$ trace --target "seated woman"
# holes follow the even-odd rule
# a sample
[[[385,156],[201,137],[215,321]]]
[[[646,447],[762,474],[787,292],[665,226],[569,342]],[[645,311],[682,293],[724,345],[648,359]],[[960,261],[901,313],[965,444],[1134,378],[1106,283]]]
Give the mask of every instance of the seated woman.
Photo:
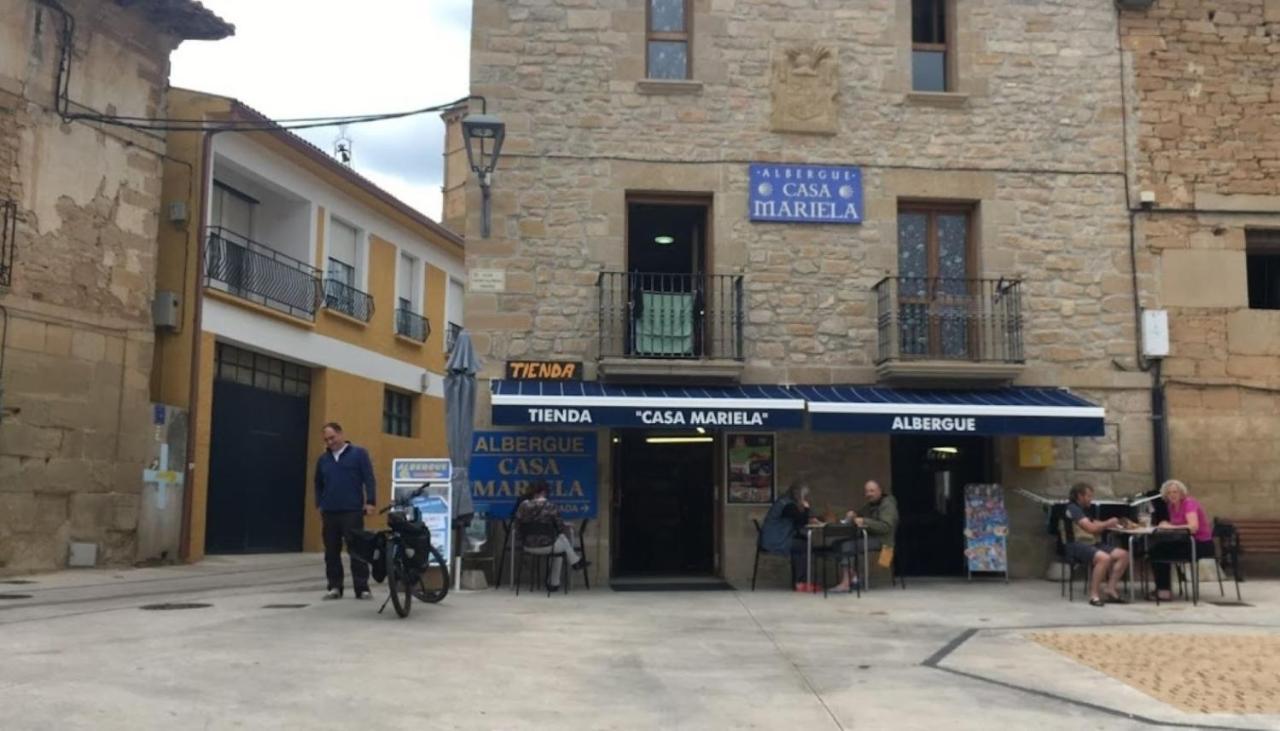
[[[857,572],[857,558],[867,552],[893,547],[899,516],[895,497],[885,494],[878,481],[870,480],[864,484],[864,495],[867,501],[860,514],[852,509],[847,513],[844,521],[865,529],[867,533],[866,546],[860,538],[843,542],[839,548],[843,559],[841,582],[833,587],[831,591],[849,591],[857,587],[859,580]]]
[[[1169,519],[1158,524],[1160,528],[1184,528],[1194,536],[1197,557],[1214,556],[1215,552],[1211,523],[1203,507],[1188,492],[1187,486],[1179,480],[1171,479],[1162,484],[1160,491],[1168,510]],[[1151,598],[1157,596],[1161,600],[1171,600],[1171,563],[1158,563],[1172,561],[1191,561],[1191,548],[1188,541],[1179,539],[1155,542],[1151,547],[1148,555],[1152,563],[1157,592]]]
[[[790,554],[796,591],[811,592],[816,589],[808,582],[807,571],[806,540],[802,533],[804,527],[811,522],[809,495],[809,487],[801,481],[792,484],[784,495],[773,504],[764,519],[761,529],[760,542],[763,549],[769,553],[783,555]]]

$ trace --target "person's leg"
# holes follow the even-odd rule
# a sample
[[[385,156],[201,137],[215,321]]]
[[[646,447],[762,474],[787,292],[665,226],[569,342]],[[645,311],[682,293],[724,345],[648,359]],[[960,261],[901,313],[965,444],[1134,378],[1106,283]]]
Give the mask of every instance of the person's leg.
[[[839,592],[848,591],[856,578],[856,569],[855,565],[857,552],[854,540],[840,542],[838,549],[840,557],[840,578],[839,583],[829,589],[830,591]]]
[[[369,578],[370,568],[368,564],[352,555],[350,544],[346,540],[346,535],[350,532],[364,530],[363,513],[357,511],[346,515],[343,528],[343,539],[346,546],[353,582],[353,588],[357,595],[369,591]]]
[[[340,594],[343,589],[344,578],[341,562],[341,548],[342,544],[341,519],[339,514],[331,513],[322,513],[322,535],[326,568],[327,588],[331,591],[335,590]]]
[[[1106,577],[1112,560],[1108,554],[1100,550],[1094,553],[1092,561],[1092,571],[1089,590],[1090,592],[1089,597],[1091,602],[1096,600],[1101,601],[1100,588],[1103,581]]]
[[[791,550],[792,573],[795,577],[796,585],[797,590],[803,590],[808,581],[807,572],[807,544],[804,538],[797,538],[792,541]]]
[[[1163,561],[1177,560],[1184,553],[1190,553],[1186,550],[1178,551],[1187,548],[1180,542],[1176,543],[1170,542],[1160,542],[1151,547],[1150,553],[1157,594],[1161,600],[1172,600],[1171,585],[1171,577],[1172,565]]]
[[[1129,565],[1130,558],[1128,552],[1123,549],[1117,548],[1110,551],[1111,561],[1111,570],[1108,585],[1108,596],[1115,601],[1121,599],[1119,591],[1118,583],[1123,577]]]
[[[577,566],[582,559],[573,546],[570,538],[562,534],[557,539],[553,546],[553,550],[559,553],[563,553],[568,560],[571,566]]]

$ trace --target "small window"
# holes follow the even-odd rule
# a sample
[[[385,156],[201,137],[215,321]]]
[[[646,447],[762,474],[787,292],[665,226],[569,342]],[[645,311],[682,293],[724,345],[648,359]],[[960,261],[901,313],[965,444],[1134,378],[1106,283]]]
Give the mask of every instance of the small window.
[[[948,64],[949,54],[946,0],[912,0],[912,87],[914,91],[933,92],[945,92],[949,90],[948,78],[949,74]]]
[[[1249,308],[1256,309],[1280,310],[1280,230],[1251,230],[1246,232],[1246,258]]]
[[[309,396],[311,372],[309,368],[219,342],[216,352],[217,378],[278,393],[300,396]]]
[[[383,428],[385,433],[403,437],[412,437],[412,414],[413,396],[408,394],[388,389],[384,389],[384,398]]]
[[[689,0],[647,0],[646,67],[646,76],[651,79],[685,80],[691,78],[691,35],[689,31]]]

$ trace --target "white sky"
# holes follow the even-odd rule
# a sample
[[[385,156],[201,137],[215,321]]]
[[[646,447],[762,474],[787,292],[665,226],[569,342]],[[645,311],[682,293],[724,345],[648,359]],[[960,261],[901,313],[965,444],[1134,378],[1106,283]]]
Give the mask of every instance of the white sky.
[[[374,0],[357,4],[348,0],[202,0],[203,4],[236,27],[235,36],[216,42],[185,41],[172,56],[171,84],[234,97],[274,118],[362,114],[398,111],[449,102],[467,95],[468,83],[471,0]],[[437,114],[350,126],[346,132],[353,141],[353,168],[400,198],[438,221],[441,205],[443,126]],[[297,133],[331,154],[338,128],[317,128]]]

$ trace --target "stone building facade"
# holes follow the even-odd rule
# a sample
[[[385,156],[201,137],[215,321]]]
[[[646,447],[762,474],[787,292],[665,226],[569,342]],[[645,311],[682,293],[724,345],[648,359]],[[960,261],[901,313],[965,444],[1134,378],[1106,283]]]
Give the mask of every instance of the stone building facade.
[[[589,380],[679,384],[816,385],[981,388],[1001,386],[1064,388],[1106,409],[1102,436],[1055,437],[1048,465],[1027,456],[1037,444],[1014,435],[991,436],[982,445],[982,479],[1003,484],[1011,517],[1010,560],[1015,576],[1041,573],[1051,552],[1041,507],[1013,489],[1060,496],[1077,479],[1094,482],[1102,494],[1131,495],[1152,489],[1151,375],[1140,370],[1134,287],[1152,293],[1160,275],[1158,255],[1130,250],[1125,137],[1141,134],[1127,115],[1118,33],[1142,20],[1124,18],[1110,0],[1026,4],[998,0],[928,3],[942,17],[941,46],[923,43],[912,0],[873,0],[865,3],[702,0],[675,3],[613,0],[586,5],[552,0],[476,0],[474,14],[471,87],[508,126],[493,190],[493,237],[480,238],[480,194],[474,178],[465,186],[469,269],[504,270],[503,286],[470,289],[467,322],[491,379],[502,379],[503,363],[516,359],[582,360]],[[679,362],[659,368],[615,364],[601,272],[634,272],[636,207],[654,201],[705,204],[707,218],[700,277],[741,277],[741,350],[721,364]],[[907,274],[903,243],[921,209],[962,211],[970,226],[966,279],[1020,283],[1022,352],[994,367],[942,363],[938,370],[899,367],[877,308],[877,284]],[[899,437],[885,433],[819,433],[803,430],[776,432],[778,491],[796,477],[813,483],[818,508],[860,506],[862,481],[876,478],[904,501],[919,503],[942,484],[921,485],[894,462]],[[751,164],[857,166],[866,202],[859,225],[754,222],[749,204]],[[715,434],[714,573],[737,583],[751,576],[755,537],[752,523],[768,506],[726,503],[725,434]],[[616,575],[626,539],[620,508],[627,469],[617,447],[625,429],[599,429],[599,518],[590,547],[604,576]],[[671,42],[684,45],[688,73],[673,80],[666,64]],[[937,89],[918,73],[932,51],[943,54]],[[917,514],[916,532],[939,523]]]
[[[124,5],[93,0],[65,0],[60,4],[20,0],[0,6],[0,193],[13,215],[13,236],[4,242],[13,266],[0,291],[0,395],[0,573],[65,567],[70,541],[97,544],[99,561],[115,563],[134,561],[143,477],[153,433],[149,391],[153,336],[151,302],[154,288],[157,223],[160,215],[163,136],[70,116],[111,114],[151,118],[165,116],[169,54],[184,38],[216,39],[229,35],[233,28],[195,2],[143,2]],[[64,99],[59,96],[60,67],[70,74]]]
[[[1138,246],[1150,257],[1152,277],[1143,294],[1147,304],[1169,310],[1170,356],[1163,364],[1163,382],[1168,395],[1171,474],[1185,480],[1213,514],[1241,517],[1275,517],[1280,488],[1280,226],[1280,1],[1258,0],[1207,3],[1187,0],[1160,0],[1147,12],[1122,13],[1121,27],[1130,94],[1133,188]],[[1138,204],[1143,191],[1153,194],[1149,209]]]

